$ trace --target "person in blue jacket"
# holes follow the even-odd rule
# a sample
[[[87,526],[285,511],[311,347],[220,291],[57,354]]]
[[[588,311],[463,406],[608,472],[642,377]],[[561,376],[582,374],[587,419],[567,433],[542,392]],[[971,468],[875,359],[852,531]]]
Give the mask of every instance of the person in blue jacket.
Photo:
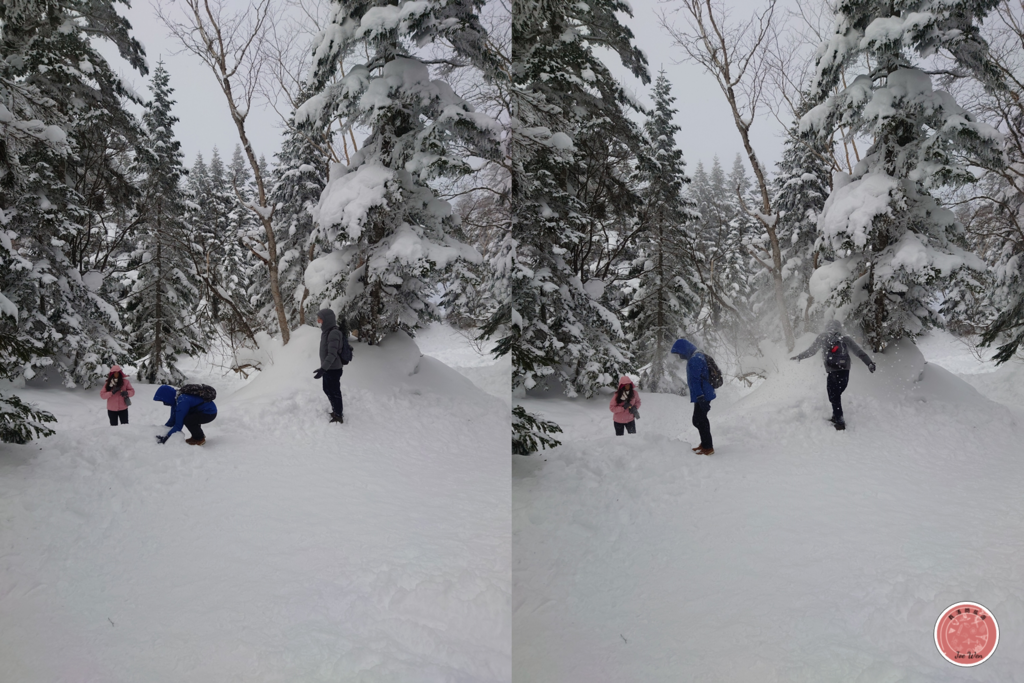
[[[698,454],[713,455],[714,451],[709,419],[710,402],[717,397],[712,386],[707,362],[703,353],[697,350],[694,344],[685,339],[678,339],[674,344],[671,350],[671,354],[676,354],[687,361],[687,380],[691,402],[694,406],[692,425],[697,428],[701,439],[700,445],[692,449]]]
[[[154,401],[159,401],[171,407],[170,417],[165,426],[173,428],[164,436],[157,436],[158,443],[164,444],[174,433],[181,431],[183,427],[187,427],[192,435],[186,442],[190,445],[203,445],[205,441],[205,435],[201,425],[211,422],[216,418],[217,410],[214,401],[207,401],[200,397],[188,394],[179,394],[174,387],[167,385],[161,385],[157,390],[154,397]]]

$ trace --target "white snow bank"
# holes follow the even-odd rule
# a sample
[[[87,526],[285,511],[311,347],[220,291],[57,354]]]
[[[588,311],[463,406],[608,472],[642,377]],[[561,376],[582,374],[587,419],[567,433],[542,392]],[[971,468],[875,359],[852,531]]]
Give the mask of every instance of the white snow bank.
[[[1024,475],[1020,449],[1024,428],[1016,416],[903,342],[874,357],[879,369],[873,375],[854,357],[850,385],[843,397],[848,429],[832,430],[820,355],[797,364],[780,355],[765,362],[770,376],[747,396],[731,402],[736,388],[727,385],[709,413],[717,454],[705,458],[689,451],[697,442],[687,398],[644,393],[637,436],[614,437],[607,399],[583,400],[528,398],[522,401],[527,410],[556,420],[563,428],[562,447],[513,461],[515,676],[536,683],[571,681],[864,681],[950,681],[952,668],[937,652],[931,633],[942,610],[957,600],[977,601],[995,613],[1001,628],[999,650],[969,680],[1015,681],[1024,669],[1024,589],[1017,577],[1024,557],[1024,504],[1017,484]],[[814,338],[802,337],[800,351]]]
[[[24,388],[19,395],[58,416],[57,436],[24,446],[0,444],[0,679],[22,681],[94,680],[114,683],[200,681],[510,681],[511,675],[508,408],[435,359],[421,357],[410,339],[399,334],[375,349],[359,343],[342,379],[346,423],[328,424],[328,404],[316,379],[319,330],[302,327],[287,347],[264,345],[276,362],[235,392],[225,385],[203,447],[188,447],[180,435],[161,447],[153,437],[166,431],[167,408],[151,400],[155,387],[138,383],[128,426],[110,427],[98,391]]]

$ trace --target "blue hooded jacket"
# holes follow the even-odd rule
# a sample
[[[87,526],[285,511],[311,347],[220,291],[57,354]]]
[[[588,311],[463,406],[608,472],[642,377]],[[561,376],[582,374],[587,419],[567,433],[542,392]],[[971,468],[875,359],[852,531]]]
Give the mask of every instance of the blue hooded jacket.
[[[215,403],[211,401],[205,401],[200,397],[187,394],[177,395],[176,389],[168,385],[161,385],[157,390],[154,396],[154,401],[159,401],[171,407],[170,417],[165,426],[174,427],[166,434],[169,436],[183,429],[183,422],[188,413],[193,410],[206,414],[217,415],[217,409]]]
[[[694,345],[685,339],[678,339],[673,345],[670,353],[677,354],[687,360],[687,380],[691,402],[705,401],[710,402],[717,397],[711,384],[708,366],[704,354],[698,351]]]

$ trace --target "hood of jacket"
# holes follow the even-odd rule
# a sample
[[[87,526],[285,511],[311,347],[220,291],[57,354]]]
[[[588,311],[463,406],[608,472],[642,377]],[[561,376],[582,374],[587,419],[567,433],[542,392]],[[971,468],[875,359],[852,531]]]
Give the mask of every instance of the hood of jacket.
[[[841,322],[837,320],[830,320],[826,325],[825,332],[829,334],[843,335],[843,330]]]
[[[627,385],[633,385],[633,382],[628,376],[624,375],[620,377],[620,379],[617,386],[621,387]]]
[[[166,405],[174,405],[175,403],[177,391],[174,387],[167,385],[161,385],[156,391],[153,400],[162,402]]]
[[[336,326],[337,322],[335,313],[329,308],[319,310],[316,317],[322,320],[321,329],[322,331],[326,331]]]
[[[689,360],[697,348],[692,343],[685,339],[678,339],[673,345],[671,349],[671,353],[680,355],[683,358]]]
[[[115,373],[120,373],[124,376],[127,376],[120,365],[113,365],[110,369],[108,376],[112,375]]]

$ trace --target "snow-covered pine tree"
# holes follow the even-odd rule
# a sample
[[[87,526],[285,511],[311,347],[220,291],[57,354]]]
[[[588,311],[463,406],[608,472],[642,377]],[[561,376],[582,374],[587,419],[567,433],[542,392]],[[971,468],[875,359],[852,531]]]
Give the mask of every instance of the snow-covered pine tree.
[[[805,92],[797,111],[797,119],[787,132],[782,159],[778,162],[776,175],[773,181],[775,197],[773,203],[778,213],[778,234],[782,255],[786,299],[795,334],[799,335],[818,328],[811,316],[814,301],[809,292],[809,282],[812,273],[821,263],[818,247],[818,219],[831,189],[833,165],[833,139],[815,135],[801,135],[799,118],[809,110],[809,96]],[[760,243],[756,245],[762,253],[761,258],[766,260],[768,255],[767,244]],[[758,274],[758,281],[764,282],[769,275],[766,271]]]
[[[988,87],[996,84],[997,72],[989,60],[987,46],[978,29],[998,0],[916,0],[908,3],[885,0],[845,0],[838,5],[836,32],[818,50],[814,91],[823,102],[802,118],[801,129],[829,135],[840,125],[875,141],[850,176],[839,174],[818,222],[824,247],[836,254],[836,260],[817,269],[811,277],[811,294],[828,305],[837,317],[860,324],[876,353],[893,340],[915,336],[940,321],[935,294],[970,269],[982,269],[985,264],[962,248],[962,225],[929,193],[940,186],[974,182],[965,158],[973,158],[988,168],[1001,164],[1001,135],[992,127],[978,122],[947,93],[935,89],[920,60],[946,54],[953,67],[973,76]],[[865,63],[871,68],[838,90],[843,73]]]
[[[224,251],[223,280],[230,283],[229,291],[243,298],[246,303],[246,310],[257,310],[260,298],[257,283],[266,283],[266,289],[269,293],[269,271],[265,254],[260,252],[261,237],[265,239],[265,231],[259,216],[250,208],[255,202],[258,192],[253,173],[240,143],[236,145],[227,170],[227,192],[230,197],[227,234],[223,236],[222,243]],[[260,270],[268,271],[261,277]]]
[[[644,127],[646,138],[645,149],[639,154],[637,174],[643,201],[641,216],[644,231],[639,241],[639,283],[626,312],[636,363],[643,366],[640,376],[640,387],[653,392],[676,392],[685,384],[685,367],[677,362],[668,362],[672,343],[684,334],[699,311],[699,282],[689,261],[694,239],[688,227],[697,217],[694,203],[686,198],[683,191],[688,183],[682,151],[677,147],[676,136],[680,129],[673,121],[675,99],[665,72],[661,71],[656,79],[653,94],[654,103]]]
[[[588,3],[523,1],[513,4],[513,131],[511,147],[513,236],[516,242],[517,272],[512,279],[513,327],[519,326],[513,358],[513,392],[534,388],[554,375],[568,395],[592,395],[599,387],[614,383],[619,374],[630,367],[619,318],[600,303],[605,283],[595,278],[584,286],[590,263],[584,246],[611,223],[628,220],[640,201],[629,190],[625,169],[611,167],[620,151],[641,148],[642,133],[625,112],[635,105],[593,50],[596,44],[609,49],[643,82],[649,82],[645,57],[632,43],[633,35],[617,18],[617,11],[632,15],[628,5],[617,0],[602,0]],[[607,182],[608,195],[597,201],[589,201],[597,179]]]
[[[161,61],[155,69],[151,81],[152,98],[143,117],[149,142],[140,153],[139,165],[144,175],[143,183],[142,217],[136,251],[131,263],[137,271],[137,277],[126,301],[126,326],[135,357],[143,359],[138,363],[138,376],[146,382],[176,384],[185,378],[176,365],[178,354],[193,355],[204,348],[197,320],[200,290],[194,280],[193,265],[189,259],[186,232],[182,223],[185,209],[182,179],[185,175],[180,142],[175,138],[173,127],[179,121],[171,112],[174,102],[167,72]]]
[[[738,152],[726,178],[727,198],[730,220],[724,243],[721,264],[723,268],[722,276],[727,285],[725,291],[730,303],[747,317],[747,326],[751,325],[754,308],[752,299],[753,289],[751,279],[751,242],[758,239],[758,224],[750,212],[759,206],[760,198],[749,175],[742,157]],[[734,344],[738,345],[741,334],[752,331],[736,324],[732,330]],[[767,234],[762,236],[767,241]]]
[[[7,443],[15,443],[22,444],[35,438],[40,438],[52,435],[54,431],[46,425],[56,422],[56,418],[51,414],[21,400],[18,396],[4,392],[0,394],[0,441]],[[18,340],[18,309],[0,293],[0,378],[7,380],[15,379],[20,375],[25,363],[31,360],[36,351],[34,347]]]
[[[274,222],[279,259],[278,263],[280,288],[289,324],[295,326],[306,323],[305,309],[308,302],[309,292],[304,283],[305,271],[309,264],[314,226],[312,214],[327,184],[329,169],[327,148],[330,142],[330,129],[326,127],[316,128],[299,128],[295,123],[293,111],[280,151],[276,155],[276,163],[270,175],[270,205],[275,207]],[[268,282],[264,282],[260,300],[260,317],[272,331],[276,326],[276,313]],[[310,93],[306,92],[300,96],[300,104],[308,98]]]
[[[306,283],[312,296],[327,302],[350,321],[362,339],[374,344],[393,329],[412,330],[436,312],[431,300],[438,280],[458,259],[481,260],[476,250],[452,237],[456,224],[452,209],[428,184],[432,178],[472,173],[472,167],[463,155],[451,153],[450,141],[459,139],[480,158],[496,157],[500,126],[491,117],[476,111],[444,81],[434,77],[420,50],[427,45],[449,44],[454,58],[488,68],[486,34],[479,21],[480,0],[409,0],[392,3],[385,0],[332,0],[332,16],[315,49],[313,79],[317,93],[298,109],[296,120],[327,122],[339,118],[345,126],[370,133],[346,168],[336,164],[313,218],[319,223],[315,239],[322,254],[307,268]],[[334,82],[343,58],[355,54],[367,57]]]
[[[4,89],[0,126],[3,130],[3,191],[0,195],[0,219],[5,235],[0,266],[0,285],[6,298],[18,309],[16,340],[33,350],[22,371],[31,378],[40,367],[53,366],[68,386],[89,385],[103,374],[103,366],[126,356],[118,310],[111,303],[96,254],[111,254],[91,247],[90,240],[106,240],[102,214],[111,206],[127,207],[132,189],[104,153],[116,144],[124,154],[135,132],[135,121],[123,106],[133,96],[90,42],[96,34],[112,40],[131,65],[144,74],[146,70],[141,47],[129,34],[130,24],[117,14],[110,0],[91,1],[86,12],[73,0],[27,1],[0,5],[3,57],[0,61],[0,88]],[[86,186],[89,179],[98,180],[105,191],[85,197],[74,185]],[[30,122],[41,115],[47,120]]]
[[[699,217],[693,227],[695,237],[691,257],[694,274],[699,279],[702,304],[695,331],[706,342],[716,339],[732,343],[752,324],[746,298],[748,290],[747,279],[749,270],[740,234],[741,227],[750,224],[748,217],[742,217],[735,186],[729,187],[734,181],[742,190],[750,188],[751,184],[740,162],[731,183],[716,156],[713,160],[710,174],[699,161],[687,194],[695,205]]]

